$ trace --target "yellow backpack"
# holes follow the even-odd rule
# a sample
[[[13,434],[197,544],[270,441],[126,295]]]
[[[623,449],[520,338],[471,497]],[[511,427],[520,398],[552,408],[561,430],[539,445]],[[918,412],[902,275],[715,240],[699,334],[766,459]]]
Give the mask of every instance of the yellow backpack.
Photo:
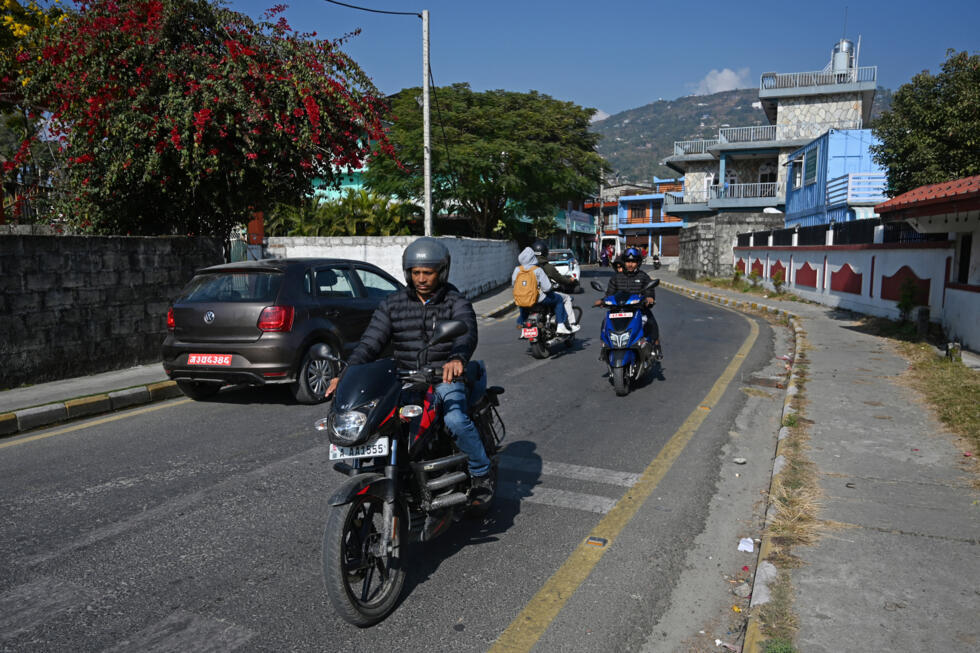
[[[522,264],[514,282],[513,293],[515,304],[519,307],[530,307],[535,305],[538,301],[539,292],[537,279],[535,273],[537,266],[533,265],[526,269]]]

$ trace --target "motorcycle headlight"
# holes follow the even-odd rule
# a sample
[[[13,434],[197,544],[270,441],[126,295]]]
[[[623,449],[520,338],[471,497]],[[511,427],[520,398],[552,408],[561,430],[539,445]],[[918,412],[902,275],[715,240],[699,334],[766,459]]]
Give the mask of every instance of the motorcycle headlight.
[[[336,414],[333,419],[332,429],[332,433],[339,442],[346,443],[352,443],[357,440],[367,420],[366,414],[358,411],[349,411]]]

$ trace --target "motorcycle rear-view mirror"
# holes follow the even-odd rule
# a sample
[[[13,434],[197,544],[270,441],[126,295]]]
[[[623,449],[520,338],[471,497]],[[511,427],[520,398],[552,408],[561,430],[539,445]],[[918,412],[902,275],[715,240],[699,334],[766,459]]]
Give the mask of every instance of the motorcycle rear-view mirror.
[[[311,348],[311,357],[316,360],[329,360],[334,361],[338,360],[337,357],[332,354],[330,349],[325,343],[318,343]]]
[[[659,285],[660,281],[659,279],[654,279],[646,285],[645,289],[649,289],[654,288]]]
[[[469,330],[464,322],[457,320],[448,320],[437,323],[429,340],[426,346],[430,346],[452,340],[466,333]]]
[[[604,290],[603,286],[597,281],[596,280],[592,280],[590,284],[592,288],[598,291],[603,292]]]

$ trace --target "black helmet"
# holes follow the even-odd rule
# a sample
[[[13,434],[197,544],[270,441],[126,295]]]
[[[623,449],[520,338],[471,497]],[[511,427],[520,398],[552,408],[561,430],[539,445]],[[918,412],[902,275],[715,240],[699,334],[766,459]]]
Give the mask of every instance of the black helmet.
[[[446,246],[434,238],[423,237],[410,244],[405,250],[402,257],[402,264],[407,284],[411,287],[412,283],[410,270],[415,267],[429,267],[438,270],[438,277],[440,284],[447,283],[451,261],[450,253]]]
[[[549,249],[546,243],[542,240],[538,240],[533,243],[531,247],[533,251],[537,257],[547,257],[549,253]]]
[[[624,263],[632,261],[638,263],[638,264],[642,262],[642,256],[640,252],[634,247],[628,247],[623,254],[622,259]]]

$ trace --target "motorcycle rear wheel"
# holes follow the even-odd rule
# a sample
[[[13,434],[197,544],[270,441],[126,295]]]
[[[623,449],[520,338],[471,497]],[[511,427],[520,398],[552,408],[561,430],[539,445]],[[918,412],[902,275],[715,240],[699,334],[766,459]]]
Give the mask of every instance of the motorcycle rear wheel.
[[[629,386],[626,377],[626,367],[615,367],[613,370],[613,382],[615,390],[617,396],[624,396],[628,394],[629,390]]]
[[[546,344],[540,341],[534,341],[530,343],[532,356],[537,359],[543,359],[548,357],[550,352]]]
[[[372,626],[387,617],[396,605],[405,582],[405,567],[402,559],[405,525],[400,510],[396,512],[396,529],[394,534],[392,551],[389,556],[377,556],[372,553],[372,544],[382,537],[384,499],[369,493],[355,497],[350,503],[332,507],[325,527],[322,558],[324,581],[330,601],[338,615],[348,622],[359,627]]]

